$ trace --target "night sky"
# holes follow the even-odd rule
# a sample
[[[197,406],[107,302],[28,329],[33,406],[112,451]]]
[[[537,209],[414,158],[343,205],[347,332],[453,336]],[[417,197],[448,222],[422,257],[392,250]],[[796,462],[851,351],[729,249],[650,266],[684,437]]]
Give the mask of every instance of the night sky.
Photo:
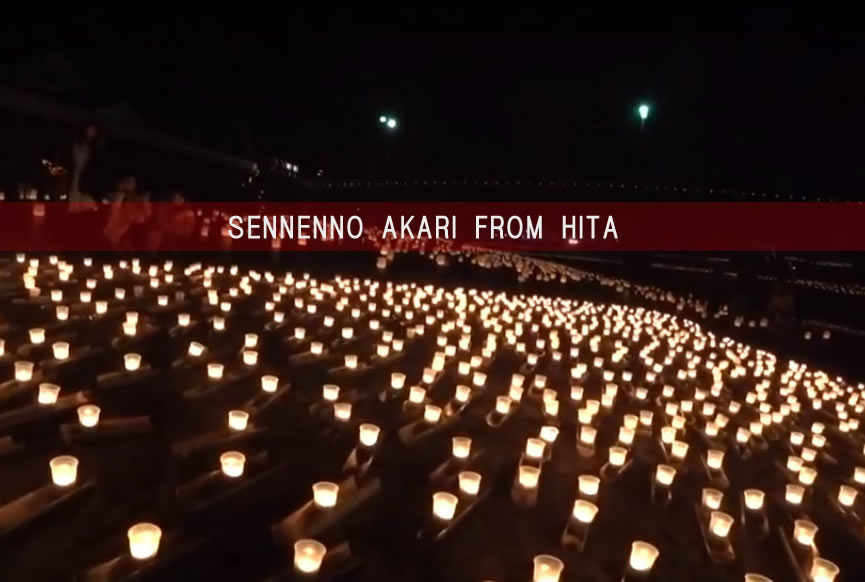
[[[426,17],[366,5],[349,13],[251,7],[157,10],[151,2],[136,10],[105,9],[99,2],[76,7],[77,12],[21,15],[0,25],[3,82],[92,108],[125,103],[143,124],[230,153],[260,158],[274,153],[295,161],[305,169],[322,168],[330,176],[362,176],[374,171],[421,177],[577,178],[583,180],[625,180],[636,177],[658,183],[843,194],[857,192],[864,176],[861,142],[865,133],[865,36],[830,29],[768,9],[717,16],[711,28],[688,26],[664,16],[604,19],[604,25],[585,15],[510,15],[506,24],[500,15],[458,14],[443,6]],[[386,136],[376,121],[380,113],[394,114],[401,122],[397,132]],[[643,100],[653,107],[646,131],[641,136],[635,108]]]

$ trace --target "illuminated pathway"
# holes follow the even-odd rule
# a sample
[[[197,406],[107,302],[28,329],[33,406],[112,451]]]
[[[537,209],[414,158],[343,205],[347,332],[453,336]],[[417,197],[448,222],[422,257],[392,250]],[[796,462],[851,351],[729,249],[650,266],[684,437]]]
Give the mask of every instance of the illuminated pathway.
[[[19,257],[4,266],[0,371],[1,537],[11,551],[0,558],[2,579],[81,575],[87,581],[136,579],[568,581],[574,580],[742,580],[756,572],[777,580],[857,580],[862,574],[865,444],[860,422],[865,406],[863,385],[719,336],[686,319],[641,308],[535,295],[512,295],[479,288],[443,288],[379,280],[393,258],[381,257],[377,277],[317,279],[308,275],[216,265]],[[581,275],[525,267],[519,277],[555,279]]]

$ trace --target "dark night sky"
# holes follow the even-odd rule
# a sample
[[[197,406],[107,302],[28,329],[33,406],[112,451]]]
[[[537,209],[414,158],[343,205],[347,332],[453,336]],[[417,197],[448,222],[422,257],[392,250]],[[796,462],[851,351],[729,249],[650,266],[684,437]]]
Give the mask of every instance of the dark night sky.
[[[347,14],[256,8],[157,10],[149,3],[139,10],[108,11],[99,3],[78,6],[83,13],[22,18],[3,24],[0,46],[5,56],[4,77],[14,84],[32,84],[32,59],[55,55],[72,70],[79,86],[63,98],[92,106],[127,102],[147,125],[237,154],[279,152],[307,167],[323,167],[332,175],[363,176],[387,147],[376,119],[381,111],[395,114],[402,127],[391,137],[392,170],[415,176],[516,177],[572,177],[601,180],[633,177],[638,157],[644,174],[659,182],[840,193],[856,192],[864,176],[861,143],[865,130],[865,38],[762,8],[739,14],[712,15],[713,28],[688,27],[661,14],[649,19],[608,17],[604,26],[578,13],[557,18],[516,14],[504,24],[498,16],[461,15],[443,6],[427,18],[365,6]],[[641,99],[654,106],[646,134],[640,137],[634,108]]]

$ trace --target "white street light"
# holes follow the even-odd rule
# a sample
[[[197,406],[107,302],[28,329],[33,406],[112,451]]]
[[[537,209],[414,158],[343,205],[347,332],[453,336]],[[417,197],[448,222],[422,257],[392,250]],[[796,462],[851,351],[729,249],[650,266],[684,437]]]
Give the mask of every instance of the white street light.
[[[644,130],[645,122],[649,114],[650,110],[650,106],[644,103],[638,106],[637,111],[640,117],[641,123],[641,130]]]

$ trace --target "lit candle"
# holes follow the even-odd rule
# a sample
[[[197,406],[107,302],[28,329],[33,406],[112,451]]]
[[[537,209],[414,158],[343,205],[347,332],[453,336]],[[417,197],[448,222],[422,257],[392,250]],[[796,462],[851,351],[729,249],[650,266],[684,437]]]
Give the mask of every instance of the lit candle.
[[[815,558],[812,564],[810,575],[813,582],[833,582],[840,572],[840,568],[832,562],[823,558]]]
[[[582,523],[589,524],[592,522],[599,509],[594,503],[581,499],[576,499],[572,512],[573,517]]]
[[[533,582],[559,582],[560,577],[564,569],[564,563],[556,557],[550,555],[542,554],[534,557],[533,562],[534,567],[533,574]]]
[[[129,528],[127,534],[129,545],[130,554],[134,559],[143,560],[154,557],[158,552],[162,531],[157,525],[150,523],[139,523]]]
[[[230,430],[235,431],[244,431],[247,427],[249,418],[249,414],[247,412],[240,410],[231,410],[228,414],[228,425]]]
[[[209,379],[216,380],[220,380],[223,376],[224,368],[223,364],[219,363],[208,363],[207,368],[207,374]]]
[[[448,521],[454,517],[458,501],[458,499],[455,495],[445,492],[437,492],[433,494],[433,515],[441,520]]]
[[[57,360],[64,360],[68,359],[70,351],[70,346],[68,342],[56,342],[52,344],[53,357]]]
[[[461,471],[458,475],[459,487],[462,492],[473,496],[479,493],[480,486],[482,477],[479,473],[471,471]]]
[[[673,458],[680,461],[684,460],[687,453],[689,446],[687,442],[677,440],[672,443],[671,454]]]
[[[85,404],[77,408],[77,413],[80,425],[84,427],[91,428],[98,425],[101,410],[98,406],[90,404]]]
[[[452,453],[454,458],[461,459],[465,459],[469,457],[471,448],[471,438],[467,437],[458,436],[452,438]]]
[[[52,480],[55,485],[62,487],[66,487],[74,484],[77,478],[77,470],[79,462],[76,457],[68,455],[63,455],[52,458],[49,463],[52,476]]]
[[[464,403],[468,401],[471,395],[471,390],[468,386],[462,385],[457,385],[455,392],[455,399],[459,402]]]
[[[424,418],[425,422],[432,424],[436,423],[441,419],[442,409],[438,406],[430,404],[426,404],[424,412]]]
[[[718,471],[722,470],[723,464],[724,455],[724,451],[715,449],[711,449],[707,451],[707,464],[709,468],[713,470]]]
[[[804,546],[811,547],[818,530],[817,525],[808,520],[802,519],[794,520],[794,529],[793,536],[796,542]]]
[[[525,453],[528,458],[535,459],[539,459],[544,455],[545,443],[541,438],[527,438],[525,449]]]
[[[272,393],[276,391],[278,387],[279,378],[274,375],[263,375],[261,378],[261,387],[264,392]]]
[[[764,492],[758,489],[746,489],[743,493],[746,508],[752,511],[758,511],[762,510],[764,502]]]
[[[243,363],[248,366],[253,366],[257,364],[258,358],[258,352],[254,350],[244,350],[242,353]]]
[[[127,321],[122,324],[123,333],[128,336],[135,336],[137,331],[137,323]]]
[[[391,373],[391,387],[395,390],[400,390],[405,386],[406,375],[402,373],[396,372]]]
[[[32,362],[24,361],[16,361],[14,364],[14,375],[16,381],[25,382],[32,380],[34,364]]]
[[[661,439],[663,443],[668,445],[672,445],[676,435],[676,429],[670,426],[666,426],[661,428]]]
[[[521,486],[527,489],[532,489],[537,487],[541,470],[536,467],[527,465],[520,465],[518,469],[518,481]]]
[[[108,305],[107,301],[102,300],[100,301],[96,301],[94,305],[95,313],[98,314],[106,314]]]
[[[506,396],[497,396],[496,399],[495,409],[497,413],[504,415],[510,412],[511,405],[511,401],[510,397]]]
[[[189,345],[188,350],[188,355],[193,357],[197,357],[201,356],[205,349],[204,345],[196,341],[192,341]]]
[[[726,538],[732,526],[734,519],[729,515],[723,512],[717,511],[712,511],[710,515],[709,530],[713,535],[719,538]]]
[[[840,504],[845,507],[852,507],[855,501],[857,495],[857,491],[853,488],[845,485],[841,485],[839,490],[838,499]]]
[[[351,416],[352,407],[351,403],[344,403],[334,403],[333,406],[334,419],[342,421],[346,421],[350,420]]]
[[[543,440],[549,445],[552,445],[556,440],[560,432],[558,428],[550,425],[546,425],[541,427],[539,434],[539,437]]]
[[[191,318],[190,314],[186,313],[178,313],[178,325],[182,327],[186,327],[190,325]]]
[[[220,462],[222,473],[229,478],[237,478],[243,475],[246,457],[243,453],[236,451],[229,451],[220,455]]]
[[[339,396],[340,388],[337,384],[325,384],[322,388],[323,399],[330,402],[335,402]]]
[[[613,446],[609,450],[609,462],[611,466],[616,467],[622,467],[626,461],[627,453],[627,449],[623,447]]]
[[[785,500],[792,505],[799,505],[802,501],[804,494],[805,489],[801,485],[789,484],[785,486]]]
[[[248,333],[244,335],[244,348],[255,348],[258,343],[258,335],[254,333]]]
[[[56,403],[61,389],[58,385],[50,383],[39,383],[37,402],[41,405],[51,405]]]
[[[712,510],[719,510],[723,497],[723,493],[717,489],[707,488],[702,489],[702,503],[705,508]]]
[[[599,492],[600,480],[597,476],[591,475],[581,475],[578,479],[578,487],[580,494],[590,497],[596,496]]]
[[[745,582],[773,582],[771,579],[765,576],[753,573],[745,573]]]
[[[808,467],[802,467],[799,473],[799,481],[802,485],[809,486],[813,484],[816,478],[817,474],[816,468]]]
[[[327,550],[323,544],[315,540],[309,539],[301,539],[294,543],[294,565],[297,570],[305,574],[313,574],[319,571]]]
[[[359,431],[359,440],[362,445],[369,448],[373,447],[377,444],[380,433],[380,429],[377,425],[369,423],[360,424]]]
[[[473,375],[473,385],[479,388],[483,387],[486,381],[487,375],[481,372],[475,372]]]
[[[339,486],[333,482],[322,481],[312,484],[313,496],[313,500],[315,505],[320,508],[331,508],[335,506],[338,498]]]
[[[29,330],[29,336],[31,344],[40,344],[44,343],[45,339],[45,330],[42,328],[33,328]]]
[[[634,570],[638,572],[648,572],[654,564],[659,554],[659,550],[654,546],[648,543],[640,541],[633,542],[629,559],[629,566]]]
[[[653,417],[653,411],[649,410],[640,410],[640,425],[648,427],[652,425]]]
[[[676,473],[676,469],[669,465],[659,464],[656,470],[656,482],[665,486],[671,486]]]
[[[580,434],[580,442],[587,445],[594,445],[597,433],[597,430],[590,426],[586,425],[581,427]]]
[[[417,386],[411,386],[409,393],[409,401],[415,404],[419,404],[423,402],[426,396],[426,391],[424,388]]]

